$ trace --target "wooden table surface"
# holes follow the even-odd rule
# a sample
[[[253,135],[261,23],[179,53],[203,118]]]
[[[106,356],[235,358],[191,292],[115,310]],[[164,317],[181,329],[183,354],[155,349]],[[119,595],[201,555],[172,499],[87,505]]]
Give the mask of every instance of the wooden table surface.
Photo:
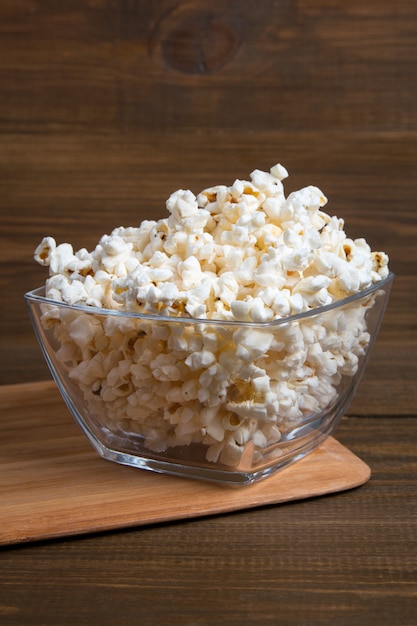
[[[372,467],[372,480],[355,490],[308,500],[187,521],[174,522],[96,535],[10,547],[0,551],[0,623],[9,625],[138,624],[190,625],[199,624],[247,624],[412,625],[416,624],[417,594],[416,582],[417,564],[417,470],[416,457],[417,429],[415,417],[352,417],[342,421],[336,437]]]
[[[386,316],[364,379],[335,437],[372,467],[372,479],[358,489],[301,501],[202,518],[2,548],[0,552],[0,624],[8,626],[108,624],[195,625],[199,624],[417,625],[417,333],[417,35],[417,3],[411,0],[286,0],[282,1],[220,0],[119,0],[3,0],[0,4],[0,349],[0,385],[41,381],[49,376],[23,305],[23,293],[45,282],[45,271],[33,262],[33,250],[44,235],[91,249],[102,235],[116,227],[165,216],[165,199],[177,188],[199,189],[247,177],[254,168],[266,169],[280,161],[290,171],[286,192],[313,183],[329,197],[328,212],[343,217],[350,237],[365,237],[373,248],[386,251],[396,278]]]

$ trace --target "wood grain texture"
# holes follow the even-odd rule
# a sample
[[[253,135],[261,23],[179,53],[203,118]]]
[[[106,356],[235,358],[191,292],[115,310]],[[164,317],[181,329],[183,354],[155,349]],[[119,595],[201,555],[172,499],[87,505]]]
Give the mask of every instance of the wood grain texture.
[[[371,2],[332,0],[264,1],[259,4],[252,1],[193,0],[174,3],[170,0],[144,1],[73,0],[63,3],[6,0],[2,4],[2,44],[0,49],[2,93],[2,126],[6,131],[33,132],[61,129],[91,132],[113,128],[128,134],[146,129],[171,131],[174,127],[206,129],[216,128],[246,130],[355,129],[416,130],[417,120],[414,99],[416,51],[415,24],[417,8],[410,0]]]
[[[327,497],[230,514],[83,537],[0,550],[1,615],[6,626],[42,624],[46,626],[100,623],[106,626],[118,623],[165,624],[169,626],[188,624],[255,624],[373,626],[413,625],[415,621],[417,602],[417,512],[416,419],[403,417],[393,418],[360,418],[343,419],[337,432],[338,439],[366,461],[372,469],[372,479],[359,489]]]

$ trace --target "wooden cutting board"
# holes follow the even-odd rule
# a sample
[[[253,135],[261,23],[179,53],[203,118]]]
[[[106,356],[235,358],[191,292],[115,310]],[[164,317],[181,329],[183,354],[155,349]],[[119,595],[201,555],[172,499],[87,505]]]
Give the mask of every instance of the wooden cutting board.
[[[252,485],[235,488],[159,474],[123,466],[101,459],[92,448],[71,417],[53,381],[0,387],[0,544],[10,544],[79,534],[201,516],[279,503],[341,491],[361,485],[370,478],[370,470],[368,466],[330,436],[317,450],[295,464],[260,482]]]

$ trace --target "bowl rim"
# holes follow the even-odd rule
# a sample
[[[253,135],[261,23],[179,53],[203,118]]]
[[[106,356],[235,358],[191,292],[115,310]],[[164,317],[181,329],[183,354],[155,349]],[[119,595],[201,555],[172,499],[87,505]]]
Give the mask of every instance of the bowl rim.
[[[28,302],[36,302],[56,306],[89,314],[112,316],[118,318],[132,318],[144,321],[155,321],[167,323],[194,324],[202,324],[226,326],[242,326],[252,328],[266,328],[284,325],[306,318],[317,316],[329,311],[340,308],[359,300],[385,287],[388,295],[395,275],[391,270],[387,276],[374,283],[368,287],[356,293],[326,305],[309,309],[300,313],[272,319],[265,322],[257,322],[233,320],[167,316],[149,313],[143,313],[103,308],[80,304],[71,304],[61,301],[52,299],[45,296],[46,284],[25,293],[23,298]]]

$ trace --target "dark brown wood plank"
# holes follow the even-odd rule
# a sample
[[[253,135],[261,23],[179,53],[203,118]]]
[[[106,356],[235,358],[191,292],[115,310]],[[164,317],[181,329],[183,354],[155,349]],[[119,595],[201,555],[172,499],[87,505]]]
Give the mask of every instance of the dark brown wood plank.
[[[374,249],[385,249],[390,255],[393,272],[415,274],[417,230],[415,214],[417,133],[266,132],[258,133],[208,131],[195,133],[172,130],[169,134],[147,133],[125,137],[111,131],[104,135],[48,133],[39,136],[20,134],[3,135],[0,147],[0,182],[2,190],[2,236],[4,244],[0,250],[0,261],[30,260],[35,245],[45,233],[52,233],[58,241],[69,240],[77,247],[92,248],[102,234],[121,224],[134,225],[145,219],[157,219],[166,215],[165,200],[177,188],[189,188],[196,193],[205,187],[220,183],[231,184],[237,178],[248,178],[253,168],[267,169],[280,160],[288,169],[291,175],[285,182],[286,193],[312,183],[319,186],[330,200],[325,210],[345,219],[347,232],[353,237],[364,236]]]
[[[347,418],[339,426],[338,438],[369,463],[373,473],[369,483],[353,491],[306,501],[193,521],[181,522],[72,540],[62,540],[0,551],[1,612],[7,625],[94,623],[114,625],[115,615],[123,623],[164,624],[171,626],[182,624],[334,624],[370,626],[414,623],[417,605],[416,571],[417,567],[416,535],[417,531],[416,468],[415,450],[417,442],[416,419],[398,418],[393,429],[392,419]]]
[[[2,86],[0,101],[0,128],[7,131],[35,132],[58,129],[105,131],[109,126],[127,134],[133,131],[169,129],[175,127],[265,130],[290,129],[417,129],[417,117],[415,103],[417,47],[415,33],[416,5],[408,0],[372,2],[322,0],[243,2],[236,0],[229,2],[198,0],[174,3],[170,0],[160,0],[151,3],[134,0],[120,2],[71,0],[64,3],[5,0],[1,5],[0,82]]]

